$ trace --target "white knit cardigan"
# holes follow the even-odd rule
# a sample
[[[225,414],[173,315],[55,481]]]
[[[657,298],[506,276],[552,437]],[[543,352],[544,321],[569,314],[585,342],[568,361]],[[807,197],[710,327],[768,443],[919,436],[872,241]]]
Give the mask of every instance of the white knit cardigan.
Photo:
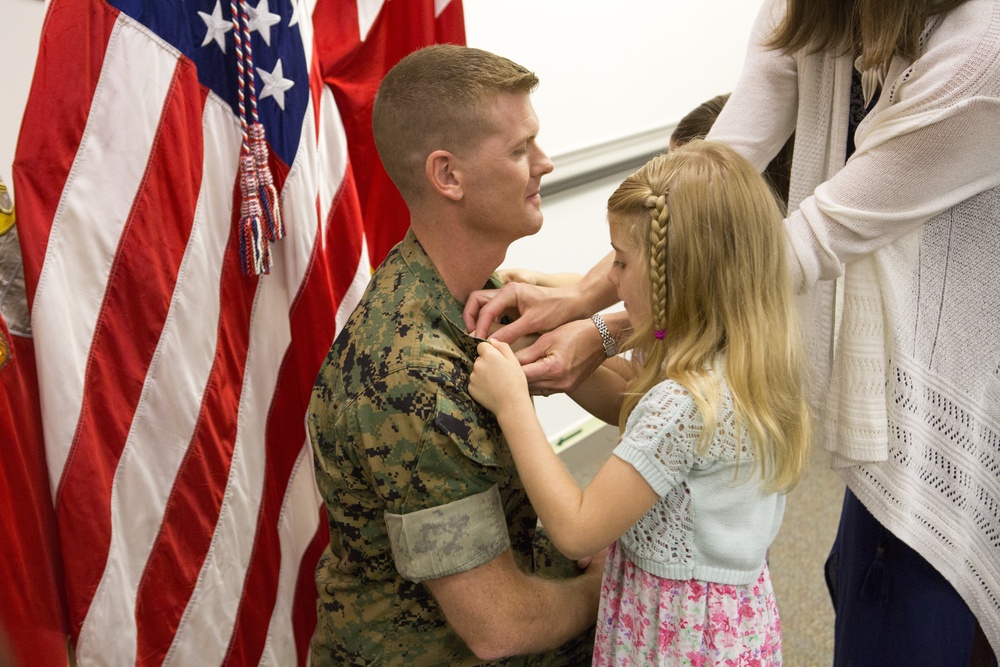
[[[796,133],[786,232],[792,274],[800,291],[813,374],[814,405],[820,417],[822,441],[849,487],[880,522],[915,549],[953,584],[978,618],[995,652],[1000,653],[1000,210],[1000,1],[971,0],[928,24],[917,60],[892,59],[878,101],[856,132],[856,152],[845,165],[852,58],[830,52],[786,54],[762,47],[785,9],[785,0],[766,0],[753,30],[743,74],[708,138],[731,144],[762,170],[795,129]]]

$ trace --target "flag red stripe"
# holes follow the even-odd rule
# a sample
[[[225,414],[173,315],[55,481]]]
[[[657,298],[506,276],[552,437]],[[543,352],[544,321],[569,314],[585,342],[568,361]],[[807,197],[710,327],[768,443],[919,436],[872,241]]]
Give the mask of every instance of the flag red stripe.
[[[319,142],[322,125],[321,120],[323,110],[321,98],[323,93],[324,85],[321,72],[319,68],[319,57],[316,52],[316,44],[313,42],[310,58],[309,82],[315,132],[314,138]]]
[[[464,45],[466,41],[464,25],[464,11],[462,3],[457,0],[453,0],[440,12],[435,21],[435,40],[440,43],[450,43]]]
[[[316,376],[336,333],[330,306],[335,313],[352,282],[361,258],[362,235],[359,223],[360,217],[351,171],[347,170],[329,217],[329,224],[318,227],[309,269],[290,312],[292,344],[284,360],[268,418],[266,442],[268,466],[261,509],[258,519],[255,547],[244,585],[244,592],[226,664],[241,665],[259,663],[266,637],[259,629],[267,627],[275,605],[281,556],[278,523],[290,475],[301,450],[289,445],[307,442],[303,420],[290,420],[287,415],[305,415]],[[323,244],[320,234],[327,235],[327,242]]]
[[[221,306],[216,353],[194,435],[177,475],[161,524],[161,529],[148,559],[136,594],[137,664],[161,664],[170,646],[196,582],[214,533],[227,483],[237,431],[237,421],[249,341],[249,323],[257,279],[243,276],[237,251],[238,243],[235,231],[240,209],[234,192],[233,225],[221,275]]]
[[[32,84],[18,140],[14,165],[14,187],[17,194],[17,212],[21,229],[31,228],[20,237],[29,305],[33,300],[55,212],[87,123],[87,116],[101,73],[107,44],[119,13],[104,2],[95,8],[91,2],[64,2],[50,7],[42,36]]]
[[[353,171],[349,166],[345,173],[342,185],[332,205],[328,222],[325,226],[326,234],[326,266],[332,276],[332,280],[336,287],[345,289],[350,286],[356,275],[364,239],[361,235],[360,212]],[[337,302],[339,306],[343,292],[337,291]],[[310,390],[315,381],[315,375],[310,382]],[[323,352],[324,356],[328,352],[329,344]],[[342,255],[346,252],[347,261]]]
[[[175,72],[142,186],[137,194],[120,240],[91,345],[81,413],[57,498],[61,542],[66,550],[66,579],[71,601],[70,612],[74,634],[79,632],[104,568],[111,535],[110,500],[114,476],[142,390],[145,377],[166,317],[198,198],[201,177],[202,145],[200,118],[205,96],[192,65],[181,62]],[[143,298],[136,299],[136,285],[143,285]],[[82,543],[89,546],[84,551],[75,548]]]

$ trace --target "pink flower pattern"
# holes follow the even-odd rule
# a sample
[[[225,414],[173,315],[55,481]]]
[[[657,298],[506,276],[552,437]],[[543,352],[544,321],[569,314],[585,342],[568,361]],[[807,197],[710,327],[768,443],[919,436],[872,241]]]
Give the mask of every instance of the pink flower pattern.
[[[602,586],[601,606],[598,620],[593,665],[600,667],[678,666],[683,667],[778,667],[782,664],[780,622],[775,598],[766,564],[755,584],[731,585],[693,580],[679,581],[660,578],[637,567],[621,551],[619,543],[615,543],[609,549]]]

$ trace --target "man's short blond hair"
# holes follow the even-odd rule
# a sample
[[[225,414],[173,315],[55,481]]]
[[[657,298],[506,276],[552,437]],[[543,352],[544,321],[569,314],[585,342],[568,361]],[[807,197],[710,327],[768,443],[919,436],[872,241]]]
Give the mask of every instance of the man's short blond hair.
[[[373,131],[376,147],[386,171],[407,201],[418,199],[423,191],[424,161],[434,150],[458,151],[491,131],[489,111],[492,102],[501,93],[531,93],[539,82],[535,74],[508,59],[483,50],[461,46],[441,44],[424,48],[407,55],[389,71],[381,83],[373,106]]]

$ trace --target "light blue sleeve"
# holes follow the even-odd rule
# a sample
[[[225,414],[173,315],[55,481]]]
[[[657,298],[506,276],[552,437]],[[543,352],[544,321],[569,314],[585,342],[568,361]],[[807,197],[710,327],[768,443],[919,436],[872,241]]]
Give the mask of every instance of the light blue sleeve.
[[[650,485],[657,494],[664,496],[681,483],[689,474],[695,459],[695,447],[701,427],[701,415],[688,391],[676,382],[668,380],[653,387],[638,403],[629,417],[624,434],[613,454],[633,466]]]

